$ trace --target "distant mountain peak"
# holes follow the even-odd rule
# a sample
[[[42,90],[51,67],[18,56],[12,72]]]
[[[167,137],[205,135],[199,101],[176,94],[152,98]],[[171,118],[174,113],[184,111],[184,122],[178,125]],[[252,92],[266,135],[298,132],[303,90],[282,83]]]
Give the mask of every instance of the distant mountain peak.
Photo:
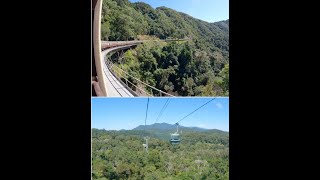
[[[146,129],[163,130],[176,130],[176,125],[174,124],[170,124],[162,122],[163,123],[156,123],[154,124],[146,125]],[[185,129],[195,131],[207,131],[211,129],[207,129],[198,127],[187,127],[179,125],[179,129]],[[145,128],[145,126],[144,125],[140,125],[136,127],[131,130],[144,130]]]

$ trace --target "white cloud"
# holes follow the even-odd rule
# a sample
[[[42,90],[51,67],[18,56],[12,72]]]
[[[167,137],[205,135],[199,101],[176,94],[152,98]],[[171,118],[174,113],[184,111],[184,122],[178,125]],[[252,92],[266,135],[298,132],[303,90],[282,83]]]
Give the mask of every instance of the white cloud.
[[[220,103],[216,103],[216,106],[220,109],[224,108],[222,107],[224,106]]]

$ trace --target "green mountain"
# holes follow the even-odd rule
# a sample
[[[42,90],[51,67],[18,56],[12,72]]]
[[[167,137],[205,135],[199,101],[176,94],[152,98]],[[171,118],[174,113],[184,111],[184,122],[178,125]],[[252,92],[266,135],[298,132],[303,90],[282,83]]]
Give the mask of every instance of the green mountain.
[[[144,130],[146,128],[147,130],[158,131],[165,131],[169,130],[172,131],[176,131],[177,126],[175,124],[161,123],[156,123],[154,124],[149,125],[143,126],[145,125],[140,125],[135,128],[131,129],[134,130]],[[223,132],[223,131],[215,129],[208,129],[196,127],[187,127],[179,125],[179,129],[182,130],[192,131],[197,132],[214,131],[219,131]]]
[[[204,49],[208,48],[214,51],[219,49],[223,54],[223,55],[228,57],[229,45],[229,20],[214,23],[210,23],[194,18],[188,14],[182,13],[166,7],[159,7],[155,9],[145,3],[141,2],[131,3],[127,0],[103,0],[102,36],[103,40],[125,40],[136,39],[138,35],[153,35],[161,39],[165,39],[170,37],[175,38],[185,38],[187,37],[191,39]]]
[[[93,129],[92,134],[94,135],[91,137],[97,137],[100,133],[107,132],[120,133],[124,135],[127,135],[139,137],[148,136],[152,138],[155,138],[160,139],[166,141],[170,140],[170,134],[176,132],[177,128],[176,129],[176,125],[173,125],[165,123],[156,123],[154,124],[145,126],[144,125],[140,125],[135,128],[131,130],[123,130],[123,129],[118,131],[114,130],[108,131],[107,130]],[[180,126],[179,124],[179,135],[180,133],[182,139],[189,139],[190,136],[194,136],[196,134],[208,135],[208,134],[212,135],[219,136],[226,138],[229,136],[229,133],[221,130],[215,129],[207,129],[196,127],[188,127]]]
[[[101,34],[102,40],[109,40],[113,41],[120,40],[151,39],[168,39],[170,38],[187,39],[186,41],[165,43],[155,42],[151,42],[142,44],[133,49],[126,52],[122,61],[118,62],[116,58],[110,58],[116,63],[120,64],[127,72],[152,86],[176,96],[229,96],[229,20],[210,23],[194,18],[187,14],[165,7],[159,7],[155,9],[143,2],[131,3],[127,0],[103,0]],[[144,88],[150,95],[158,95],[156,91],[142,85],[137,85]],[[135,90],[137,83],[133,78],[125,77],[136,85],[131,87]]]

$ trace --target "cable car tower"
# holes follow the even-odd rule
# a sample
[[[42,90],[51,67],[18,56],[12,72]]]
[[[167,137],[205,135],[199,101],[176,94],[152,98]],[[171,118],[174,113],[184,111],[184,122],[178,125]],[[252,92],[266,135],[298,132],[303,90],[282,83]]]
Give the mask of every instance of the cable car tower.
[[[147,141],[146,142],[144,145],[143,143],[143,146],[144,148],[147,153],[148,153],[148,140],[151,138],[147,136],[143,138]]]
[[[175,133],[171,134],[171,141],[170,139],[171,144],[176,145],[174,144],[179,144],[181,140],[180,137],[179,133],[178,132],[178,128],[179,124],[177,123],[176,122],[177,127],[177,131]]]

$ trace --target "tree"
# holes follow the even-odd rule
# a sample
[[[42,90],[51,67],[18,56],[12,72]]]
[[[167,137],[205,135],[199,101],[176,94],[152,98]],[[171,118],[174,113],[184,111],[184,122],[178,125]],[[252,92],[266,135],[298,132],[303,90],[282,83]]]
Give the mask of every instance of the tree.
[[[192,130],[184,129],[184,141],[179,145],[174,147],[167,141],[168,132],[157,129],[148,132],[148,136],[151,136],[149,148],[149,153],[145,152],[142,147],[144,131],[137,131],[133,130],[123,131],[108,131],[96,129],[92,129],[92,163],[92,179],[177,179],[229,179],[229,149],[228,147],[229,137],[227,132],[219,131],[196,132]]]
[[[221,78],[222,76],[222,81],[223,82],[219,83],[223,89],[225,93],[225,95],[228,95],[229,93],[229,64],[226,64],[226,65],[219,74],[220,76]]]

